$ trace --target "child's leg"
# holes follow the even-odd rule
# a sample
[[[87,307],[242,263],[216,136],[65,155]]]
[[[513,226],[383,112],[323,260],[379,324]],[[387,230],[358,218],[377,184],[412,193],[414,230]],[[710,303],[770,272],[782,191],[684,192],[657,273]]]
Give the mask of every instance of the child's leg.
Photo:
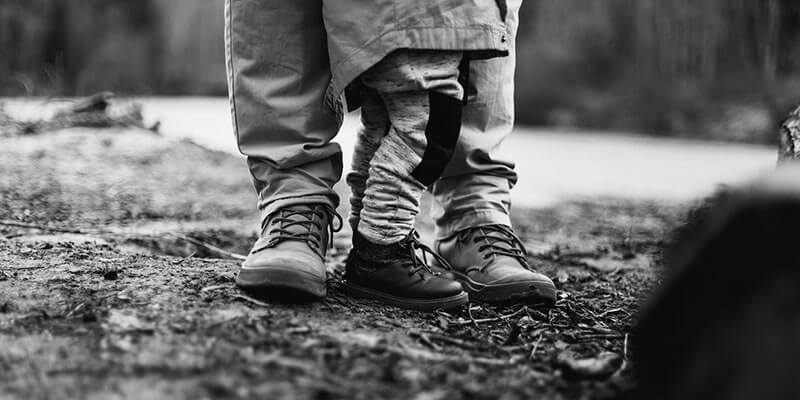
[[[422,191],[438,179],[452,155],[459,135],[461,122],[462,91],[458,78],[462,54],[458,52],[416,51],[403,50],[393,53],[362,75],[360,84],[374,92],[363,105],[362,114],[366,127],[361,133],[354,163],[354,172],[348,178],[354,194],[353,206],[357,213],[350,217],[356,227],[353,238],[353,248],[348,256],[343,279],[346,290],[353,295],[378,300],[401,307],[423,310],[448,309],[466,304],[469,298],[459,283],[447,277],[435,275],[425,261],[417,257],[417,252],[434,253],[431,249],[419,242],[418,237],[411,234]]]
[[[462,52],[425,50],[400,50],[393,53],[362,75],[361,82],[378,93],[383,103],[391,125],[371,160],[362,203],[357,231],[373,243],[390,244],[400,242],[412,231],[415,217],[419,211],[419,202],[423,190],[439,178],[453,153],[460,132],[463,89],[458,81],[460,64],[463,56]]]
[[[376,91],[367,89],[361,92],[361,117],[362,127],[359,131],[352,161],[352,170],[347,176],[347,183],[351,190],[350,202],[351,206],[349,222],[355,233],[359,224],[361,211],[363,207],[362,202],[366,187],[369,174],[370,163],[383,138],[387,135],[390,128],[389,118],[382,100]]]

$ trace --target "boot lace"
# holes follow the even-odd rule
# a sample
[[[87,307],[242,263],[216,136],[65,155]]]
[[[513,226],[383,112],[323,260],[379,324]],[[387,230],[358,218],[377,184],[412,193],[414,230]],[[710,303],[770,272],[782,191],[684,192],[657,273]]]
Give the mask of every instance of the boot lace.
[[[460,233],[459,240],[465,241],[472,237],[473,243],[484,243],[478,247],[478,251],[483,254],[483,259],[486,260],[485,264],[479,268],[480,272],[485,272],[486,268],[491,264],[491,260],[497,256],[507,256],[515,259],[526,269],[532,270],[527,258],[527,250],[522,241],[510,227],[502,225],[488,225],[466,230]]]
[[[433,271],[428,262],[427,255],[429,254],[438,262],[441,267],[448,270],[453,270],[448,262],[427,245],[420,241],[420,236],[417,231],[412,231],[406,239],[400,245],[409,251],[409,260],[406,265],[410,268],[408,275],[411,276],[418,273],[424,279],[426,275],[440,276],[440,273]],[[422,255],[422,261],[417,255],[417,249]]]
[[[283,242],[290,241],[297,241],[307,243],[320,257],[324,257],[321,232],[327,229],[328,235],[328,248],[333,248],[333,234],[342,230],[343,220],[333,207],[326,205],[297,205],[285,207],[279,210],[271,217],[262,222],[262,234],[269,230],[272,236],[269,242],[262,247],[252,252],[256,253],[274,247]],[[325,217],[329,217],[329,223],[324,228],[322,225]],[[270,230],[269,227],[277,225],[278,226]]]

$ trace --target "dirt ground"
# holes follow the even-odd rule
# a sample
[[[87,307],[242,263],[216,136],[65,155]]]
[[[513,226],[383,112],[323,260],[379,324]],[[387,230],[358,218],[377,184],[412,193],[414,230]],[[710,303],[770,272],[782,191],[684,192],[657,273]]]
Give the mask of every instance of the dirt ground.
[[[256,235],[255,197],[242,159],[140,130],[72,130],[0,139],[0,398],[21,399],[152,399],[257,398],[433,399],[614,398],[633,387],[630,336],[640,306],[657,283],[664,238],[685,213],[685,207],[621,202],[610,199],[565,204],[548,210],[514,210],[514,224],[529,248],[532,262],[554,278],[560,291],[555,309],[521,305],[492,306],[476,303],[455,312],[426,314],[398,309],[345,296],[339,288],[340,269],[348,248],[349,232],[338,233],[330,259],[329,296],[326,300],[298,305],[270,302],[240,292],[233,283],[238,261],[196,244],[195,239],[237,254],[245,254]],[[424,215],[420,218],[423,234],[431,231]]]

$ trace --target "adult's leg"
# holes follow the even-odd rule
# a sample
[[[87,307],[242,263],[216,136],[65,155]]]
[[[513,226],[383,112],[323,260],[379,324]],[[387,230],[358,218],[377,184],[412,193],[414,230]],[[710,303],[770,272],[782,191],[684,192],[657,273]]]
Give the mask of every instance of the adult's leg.
[[[452,266],[454,273],[473,299],[490,302],[521,301],[555,303],[555,287],[553,281],[535,270],[529,263],[522,242],[512,229],[509,215],[511,206],[510,191],[517,178],[512,161],[500,159],[496,153],[503,140],[511,133],[514,120],[514,71],[516,62],[514,48],[521,0],[509,0],[507,18],[508,38],[512,39],[509,57],[471,62],[471,82],[478,94],[470,97],[464,109],[463,126],[456,152],[443,177],[432,189],[436,199],[433,214],[437,224],[437,242],[435,248]]]
[[[341,124],[341,110],[328,110],[324,104],[324,94],[330,79],[330,71],[322,13],[321,0],[284,1],[274,0],[228,0],[226,4],[226,52],[233,121],[240,151],[247,156],[248,164],[259,198],[262,223],[261,236],[242,265],[236,280],[239,287],[273,293],[283,289],[319,297],[326,294],[326,269],[324,261],[338,198],[331,187],[340,179],[342,170],[341,151],[338,145],[330,142]]]
[[[339,199],[331,187],[341,178],[342,165],[340,147],[331,141],[341,125],[341,110],[328,110],[324,104],[324,94],[330,79],[326,32],[323,24],[321,0],[286,1],[274,0],[228,0],[226,6],[226,50],[229,84],[234,127],[240,151],[247,156],[248,164],[259,198],[258,205],[264,219],[276,210],[292,204],[321,203],[336,207]]]
[[[436,222],[436,239],[443,239],[467,228],[491,224],[510,225],[510,191],[517,180],[513,162],[498,155],[498,150],[505,138],[511,133],[514,122],[514,78],[516,59],[514,48],[518,23],[518,14],[521,0],[508,0],[507,22],[510,54],[506,57],[471,61],[468,93],[473,93],[464,108],[462,128],[455,154],[441,178],[432,188],[435,199],[432,214]]]

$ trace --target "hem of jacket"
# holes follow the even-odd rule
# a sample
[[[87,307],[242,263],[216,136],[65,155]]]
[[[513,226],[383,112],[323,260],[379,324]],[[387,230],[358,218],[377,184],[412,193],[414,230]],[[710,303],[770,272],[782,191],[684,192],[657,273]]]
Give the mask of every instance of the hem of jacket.
[[[326,92],[326,104],[332,111],[342,106],[338,101],[347,86],[360,75],[393,51],[400,49],[429,49],[463,51],[467,53],[470,59],[485,59],[509,55],[509,38],[505,27],[482,26],[472,27],[421,27],[405,28],[389,31],[365,44],[331,68],[332,78]]]

